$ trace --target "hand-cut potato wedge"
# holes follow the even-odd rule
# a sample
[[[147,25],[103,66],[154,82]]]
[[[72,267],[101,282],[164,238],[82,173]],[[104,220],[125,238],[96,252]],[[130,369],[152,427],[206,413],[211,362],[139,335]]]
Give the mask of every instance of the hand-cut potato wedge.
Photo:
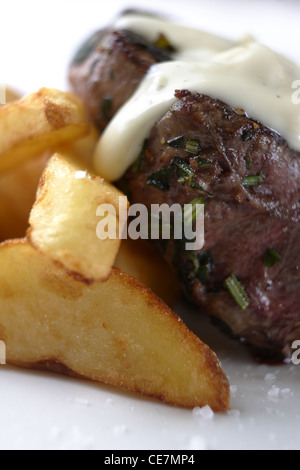
[[[103,204],[109,204],[115,208],[115,213],[110,215],[116,226],[118,236],[119,224],[125,223],[126,219],[120,222],[119,218],[119,197],[125,198],[126,217],[127,215],[127,200],[120,191],[99,177],[93,177],[85,171],[79,170],[76,165],[70,164],[57,154],[50,161],[41,179],[36,201],[32,209],[29,222],[28,238],[32,245],[47,255],[54,261],[59,263],[66,269],[81,276],[87,280],[107,280],[121,244],[120,238],[100,240],[97,237],[97,227],[100,219],[97,215],[97,208]]]
[[[29,224],[28,221],[31,209],[35,201],[40,178],[45,168],[50,156],[48,152],[44,153],[30,160],[25,161],[15,168],[9,171],[0,174],[0,242],[4,241],[8,239],[21,238],[25,236]]]
[[[162,258],[154,246],[148,242],[143,240],[134,240],[128,239],[123,240],[115,262],[115,266],[132,276],[148,287],[164,301],[167,305],[172,306],[178,300],[181,290],[178,280],[172,270]]]
[[[9,105],[1,107],[0,112],[0,172],[5,171],[17,166],[23,161],[31,158],[41,153],[50,148],[55,150],[57,146],[77,139],[89,133],[91,126],[87,119],[83,105],[79,99],[74,95],[56,90],[43,88],[39,91]]]
[[[6,343],[7,363],[23,367],[42,369],[88,378],[161,399],[167,403],[189,408],[208,405],[215,411],[225,411],[229,405],[229,386],[216,355],[192,333],[187,328],[181,320],[156,296],[132,277],[114,268],[108,282],[88,285],[67,273],[24,241],[6,242],[0,246],[0,339]]]

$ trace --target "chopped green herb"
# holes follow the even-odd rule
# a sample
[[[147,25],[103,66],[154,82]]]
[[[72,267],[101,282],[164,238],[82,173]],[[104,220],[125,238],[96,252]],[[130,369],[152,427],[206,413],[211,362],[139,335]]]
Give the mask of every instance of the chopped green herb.
[[[187,153],[192,153],[190,154],[196,155],[198,154],[200,149],[200,145],[199,141],[195,140],[189,139],[186,144],[186,148],[185,149]]]
[[[229,278],[226,279],[225,284],[227,288],[239,307],[244,311],[246,310],[250,303],[250,301],[244,289],[241,284],[237,278],[233,273]]]
[[[155,46],[166,51],[173,52],[175,52],[176,51],[165,34],[161,33],[155,43]]]
[[[187,185],[192,189],[196,191],[200,191],[204,193],[209,197],[213,197],[213,195],[207,191],[201,186],[196,182],[196,176],[195,172],[188,163],[187,163],[182,159],[178,157],[175,157],[173,163],[173,164],[177,169],[178,182],[183,185]]]
[[[250,129],[246,131],[245,131],[242,136],[243,141],[249,141],[253,139],[251,138],[253,138],[255,134],[255,130],[254,129]]]
[[[184,141],[184,136],[179,136],[167,141],[167,144],[172,147],[179,149],[181,149],[183,147]]]
[[[193,189],[197,191],[203,192],[205,194],[209,197],[213,197],[213,194],[204,189],[204,188],[194,181],[193,183],[189,186]]]
[[[191,224],[203,210],[203,206],[206,205],[206,199],[202,196],[200,196],[191,201],[184,210],[184,220],[186,224]]]
[[[151,186],[164,192],[168,191],[170,189],[173,177],[174,172],[172,167],[168,167],[166,168],[160,169],[156,171],[148,177],[147,181],[147,185]]]
[[[178,182],[182,184],[186,184],[186,182],[189,186],[195,176],[195,173],[188,163],[187,163],[182,159],[178,157],[175,157],[173,163],[176,167],[177,169],[177,173],[179,177]]]
[[[113,103],[112,97],[109,95],[105,95],[102,101],[101,108],[101,115],[104,120],[105,118],[105,121],[109,122],[111,118],[111,114]]]
[[[196,161],[200,167],[205,168],[212,167],[213,165],[213,163],[209,161],[198,156],[198,157],[195,158]]]
[[[261,174],[255,175],[246,176],[243,180],[242,184],[246,187],[250,187],[257,186],[261,185],[264,181],[265,179],[265,175],[264,177],[263,173],[259,173]]]
[[[213,261],[210,255],[206,252],[201,252],[198,256],[199,264],[199,268],[196,274],[196,276],[200,281],[203,284],[207,284],[207,283],[209,279],[209,275],[212,269]]]
[[[253,168],[253,162],[250,156],[247,156],[246,159],[246,167],[249,171],[250,170]]]
[[[133,165],[131,167],[131,172],[133,173],[137,173],[141,170],[145,157],[145,150],[147,143],[147,138],[144,142],[142,149],[137,159]]]
[[[207,252],[201,252],[197,254],[197,253],[193,252],[189,252],[187,253],[187,257],[193,264],[193,276],[198,279],[199,279],[202,284],[207,284],[207,283],[209,279],[209,275],[212,269],[213,261],[209,253]]]
[[[264,264],[267,268],[271,268],[272,267],[277,263],[281,261],[281,257],[280,256],[275,250],[271,249],[269,249],[266,254],[264,260]]]

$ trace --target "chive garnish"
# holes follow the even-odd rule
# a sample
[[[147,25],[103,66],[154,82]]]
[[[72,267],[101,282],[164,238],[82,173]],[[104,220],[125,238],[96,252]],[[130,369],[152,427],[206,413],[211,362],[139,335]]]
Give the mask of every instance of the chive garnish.
[[[168,167],[166,168],[160,169],[156,171],[149,176],[147,180],[147,185],[151,186],[164,192],[168,191],[170,189],[173,177],[173,169],[172,167]]]
[[[242,136],[243,141],[248,141],[252,140],[253,137],[255,133],[255,130],[251,129],[250,129],[246,131],[245,131]]]
[[[136,161],[135,162],[131,167],[131,172],[133,173],[137,173],[141,170],[145,157],[145,150],[147,143],[147,141],[149,140],[145,139],[142,149]]]
[[[161,49],[171,52],[175,52],[176,50],[172,45],[169,40],[166,36],[165,34],[161,33],[156,41],[154,45],[158,48]]]
[[[246,167],[249,171],[250,170],[253,168],[253,162],[250,156],[247,156],[246,159]]]
[[[186,255],[188,259],[192,262],[193,266],[193,270],[192,272],[194,277],[198,279],[203,284],[207,284],[213,265],[213,260],[209,253],[210,252],[202,252],[198,253],[192,252],[187,252]]]
[[[184,141],[184,136],[179,136],[167,141],[167,144],[172,147],[179,149],[181,149],[183,147]]]
[[[177,168],[178,182],[179,183],[183,185],[187,185],[192,189],[196,191],[200,191],[204,193],[209,197],[213,197],[213,195],[207,191],[201,186],[196,182],[196,176],[195,172],[188,163],[187,163],[182,159],[178,157],[175,157],[173,163],[176,168]]]
[[[161,190],[165,192],[169,190],[171,186],[172,181],[174,174],[174,167],[176,168],[177,178],[177,182],[180,184],[189,186],[193,190],[201,192],[205,194],[209,197],[213,197],[213,195],[207,191],[201,186],[197,183],[196,178],[196,174],[192,167],[184,160],[176,156],[171,163],[169,167],[158,170],[149,176],[147,180],[147,184]]]
[[[242,184],[246,187],[252,187],[261,185],[264,181],[265,179],[265,175],[264,177],[263,173],[261,173],[257,175],[251,175],[247,176],[243,179]]]
[[[239,307],[244,311],[246,310],[250,303],[250,301],[244,289],[241,284],[237,278],[233,273],[231,276],[226,279],[225,284],[227,288]]]
[[[281,258],[279,254],[273,249],[269,249],[266,253],[264,260],[264,264],[267,268],[271,268],[272,267],[277,263],[281,261]]]
[[[206,205],[206,199],[202,196],[201,196],[194,199],[185,207],[184,216],[184,220],[186,224],[190,224],[196,219],[203,209],[203,206]]]
[[[200,149],[200,145],[199,141],[191,139],[189,139],[186,144],[186,148],[185,149],[187,153],[192,153],[190,154],[196,155],[198,154]]]
[[[179,177],[178,182],[181,184],[186,184],[190,185],[194,179],[195,175],[195,173],[188,163],[187,163],[182,159],[178,157],[175,157],[173,163],[176,167],[177,169],[177,173]]]
[[[105,119],[105,121],[109,122],[111,118],[111,114],[113,103],[112,97],[109,95],[105,95],[103,98],[101,106],[101,114],[103,119]]]
[[[198,156],[198,157],[195,158],[196,161],[200,167],[205,168],[212,167],[213,165],[213,163],[209,161]]]

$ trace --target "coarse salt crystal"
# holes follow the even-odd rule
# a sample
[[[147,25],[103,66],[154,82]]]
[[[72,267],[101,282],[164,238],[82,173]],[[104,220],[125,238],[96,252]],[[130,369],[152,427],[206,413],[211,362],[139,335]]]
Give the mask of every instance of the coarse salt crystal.
[[[203,418],[201,419],[208,420],[212,420],[214,417],[214,413],[211,408],[208,405],[201,408],[199,407],[194,408],[193,412],[193,416]]]
[[[275,374],[269,373],[267,375],[266,373],[265,380],[266,381],[272,381],[276,380],[276,378]]]
[[[279,388],[275,387],[274,387],[268,391],[268,397],[271,399],[275,399],[279,398],[280,390]]]

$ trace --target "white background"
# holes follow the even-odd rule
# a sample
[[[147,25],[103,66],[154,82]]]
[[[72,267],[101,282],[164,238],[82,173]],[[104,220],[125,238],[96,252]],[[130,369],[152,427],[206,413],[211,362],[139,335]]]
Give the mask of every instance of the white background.
[[[232,388],[232,411],[227,415],[219,415],[208,421],[188,411],[173,408],[107,387],[50,375],[18,371],[4,366],[0,366],[0,449],[240,449],[300,449],[300,366],[269,366],[256,364],[242,346],[226,338],[198,316],[196,310],[183,305],[178,307],[178,311],[197,334],[217,351],[231,382]],[[105,25],[122,9],[134,6],[168,14],[179,21],[231,38],[237,38],[245,33],[252,33],[261,41],[300,63],[299,1],[251,0],[247,1],[201,0],[104,1],[97,0],[1,1],[0,17],[0,83],[7,83],[24,92],[32,92],[43,86],[67,89],[67,66],[78,44],[93,31]]]

